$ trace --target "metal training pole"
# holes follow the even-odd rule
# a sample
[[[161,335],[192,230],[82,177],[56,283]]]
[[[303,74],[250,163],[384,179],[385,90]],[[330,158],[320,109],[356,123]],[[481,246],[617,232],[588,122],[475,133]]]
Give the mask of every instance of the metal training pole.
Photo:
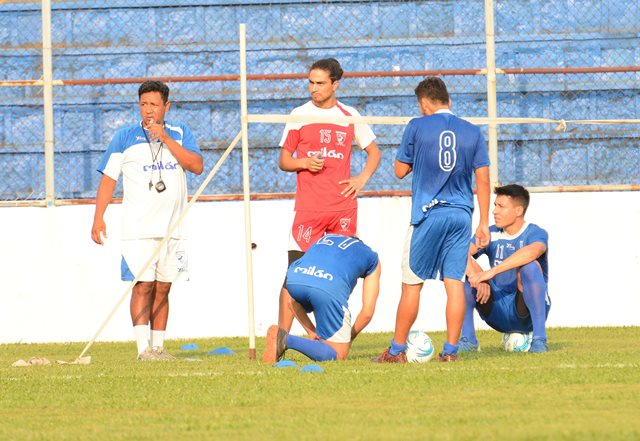
[[[498,166],[498,143],[497,126],[495,119],[497,115],[496,80],[495,51],[494,14],[494,5],[493,0],[485,0],[485,23],[486,45],[487,79],[487,90],[488,112],[489,123],[488,126],[488,144],[490,164],[490,184],[492,190],[499,185]]]
[[[54,178],[54,135],[53,112],[53,102],[52,54],[51,29],[51,4],[50,0],[42,0],[42,47],[43,69],[43,102],[44,124],[44,151],[45,173],[45,202],[47,207],[53,207],[55,201]]]
[[[254,307],[253,277],[252,260],[251,220],[250,209],[250,186],[249,171],[248,138],[247,99],[246,48],[246,29],[245,24],[239,24],[239,31],[240,53],[240,80],[241,114],[242,154],[243,182],[243,195],[245,219],[245,245],[246,265],[248,304],[249,336],[249,359],[255,360],[256,358]]]
[[[167,242],[171,234],[174,230],[182,221],[186,214],[204,190],[208,184],[215,175],[222,164],[239,141],[241,136],[240,132],[234,139],[201,185],[178,218],[170,228],[166,235],[157,246],[154,251],[133,281],[129,285],[123,294],[99,328],[95,334],[87,344],[78,358],[82,358],[89,349],[106,326],[129,293],[138,281],[140,277],[149,266],[158,254],[163,245]]]

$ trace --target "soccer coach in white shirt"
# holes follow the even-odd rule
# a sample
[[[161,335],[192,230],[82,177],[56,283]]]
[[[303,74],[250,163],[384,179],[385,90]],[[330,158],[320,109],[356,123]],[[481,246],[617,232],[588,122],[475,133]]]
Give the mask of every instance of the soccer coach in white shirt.
[[[103,157],[98,169],[102,176],[97,192],[95,212],[91,235],[94,242],[101,244],[107,235],[104,213],[112,198],[117,181],[121,172],[123,177],[122,225],[122,280],[132,281],[152,254],[186,206],[187,198],[186,171],[201,175],[203,168],[203,157],[188,126],[165,121],[165,115],[170,107],[168,86],[159,81],[145,81],[138,90],[141,121],[117,131]],[[130,310],[136,338],[139,360],[168,360],[174,358],[163,349],[169,310],[169,293],[173,282],[179,279],[188,279],[185,229],[180,224],[172,233],[156,258],[140,277],[132,291]]]

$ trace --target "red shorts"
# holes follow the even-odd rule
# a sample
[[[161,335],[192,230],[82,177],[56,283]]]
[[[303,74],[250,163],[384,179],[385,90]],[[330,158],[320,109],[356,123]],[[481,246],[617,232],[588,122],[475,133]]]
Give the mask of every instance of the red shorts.
[[[306,252],[313,243],[326,234],[332,233],[348,236],[352,236],[356,235],[357,223],[357,207],[346,211],[330,212],[300,211],[295,213],[294,219],[289,242],[289,250],[297,250]]]

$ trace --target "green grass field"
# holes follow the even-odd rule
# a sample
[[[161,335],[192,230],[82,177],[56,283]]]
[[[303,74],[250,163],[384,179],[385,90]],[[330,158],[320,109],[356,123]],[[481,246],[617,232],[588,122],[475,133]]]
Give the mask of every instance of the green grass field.
[[[349,361],[321,363],[322,373],[300,373],[300,367],[314,362],[289,350],[286,358],[297,362],[298,368],[275,368],[247,358],[248,338],[218,338],[168,342],[166,348],[180,359],[173,362],[136,362],[134,343],[96,343],[89,352],[93,359],[90,365],[56,365],[55,359],[74,360],[85,344],[0,344],[0,440],[393,440],[640,440],[640,327],[619,327],[615,328],[553,328],[549,330],[550,350],[548,354],[506,353],[501,349],[501,333],[479,331],[482,353],[465,354],[462,362],[392,365],[369,362],[388,344],[391,334],[363,334],[355,343]],[[47,357],[53,366],[10,367],[14,361],[35,356]],[[223,346],[233,349],[237,355],[207,356],[208,350]],[[430,332],[436,348],[440,348],[445,336],[440,332]],[[198,343],[200,351],[179,351],[184,343]],[[258,339],[258,359],[264,346],[264,338]]]

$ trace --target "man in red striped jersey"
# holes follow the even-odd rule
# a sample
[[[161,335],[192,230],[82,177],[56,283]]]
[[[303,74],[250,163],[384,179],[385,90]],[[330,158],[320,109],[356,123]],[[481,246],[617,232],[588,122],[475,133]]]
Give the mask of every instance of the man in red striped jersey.
[[[280,144],[281,148],[278,164],[280,170],[297,173],[296,185],[295,214],[289,242],[288,265],[301,257],[314,242],[327,233],[333,233],[348,236],[356,235],[357,223],[357,196],[378,167],[382,155],[375,142],[375,136],[367,124],[313,122],[313,118],[308,121],[287,123]],[[310,68],[308,86],[312,100],[290,112],[292,116],[334,117],[339,116],[361,116],[357,110],[338,101],[335,94],[344,71],[338,61],[332,58],[317,60]],[[280,294],[278,326],[289,332],[294,316],[290,306],[291,299],[284,285]],[[367,155],[366,165],[358,176],[351,176],[351,151],[354,141]]]

